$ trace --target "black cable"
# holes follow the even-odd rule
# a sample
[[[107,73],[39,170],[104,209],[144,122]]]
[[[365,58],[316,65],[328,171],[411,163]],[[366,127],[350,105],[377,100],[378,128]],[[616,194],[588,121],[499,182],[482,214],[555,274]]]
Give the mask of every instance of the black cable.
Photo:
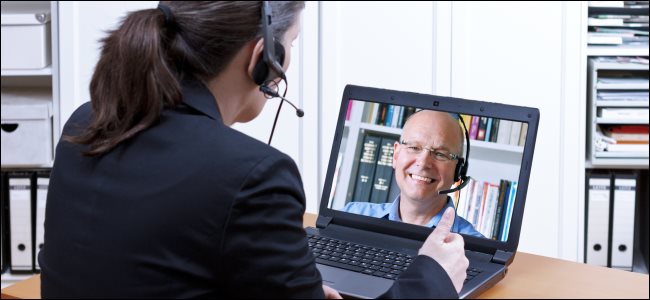
[[[285,100],[281,99],[280,103],[277,110],[273,124],[271,133],[268,141],[268,145],[270,145],[272,140],[272,139],[279,115],[282,106],[284,101]],[[282,80],[284,80],[285,84],[285,89],[283,93],[282,98],[286,98],[286,94],[288,90],[288,83],[286,79],[286,77],[282,76]]]

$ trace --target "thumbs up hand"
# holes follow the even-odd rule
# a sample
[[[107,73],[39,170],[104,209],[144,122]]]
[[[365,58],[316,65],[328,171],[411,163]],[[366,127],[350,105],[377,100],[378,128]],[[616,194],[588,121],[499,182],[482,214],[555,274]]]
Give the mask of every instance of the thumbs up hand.
[[[437,226],[428,237],[419,251],[419,255],[426,255],[432,258],[442,266],[452,281],[457,292],[460,292],[466,277],[466,270],[469,265],[469,261],[465,255],[464,246],[464,241],[462,236],[458,234],[450,232],[451,228],[454,223],[455,213],[452,207],[446,209],[442,217]]]

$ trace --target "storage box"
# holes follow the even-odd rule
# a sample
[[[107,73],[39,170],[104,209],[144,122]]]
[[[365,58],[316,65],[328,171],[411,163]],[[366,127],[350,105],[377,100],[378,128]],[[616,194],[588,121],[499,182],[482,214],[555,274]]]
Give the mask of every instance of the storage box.
[[[43,3],[24,1],[16,2],[6,1],[2,1],[1,30],[1,69],[41,69],[50,65],[51,61],[51,52],[50,15],[49,0]]]
[[[52,95],[45,90],[26,89],[21,91],[2,91],[1,110],[1,166],[51,166],[53,145],[52,140]]]

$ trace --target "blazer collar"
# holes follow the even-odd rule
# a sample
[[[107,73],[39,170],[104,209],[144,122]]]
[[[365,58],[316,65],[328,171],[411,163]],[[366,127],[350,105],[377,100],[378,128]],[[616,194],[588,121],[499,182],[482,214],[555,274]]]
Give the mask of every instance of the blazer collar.
[[[202,113],[215,120],[222,121],[219,109],[215,98],[206,86],[201,81],[194,79],[190,79],[186,80],[183,80],[181,84],[184,103]]]

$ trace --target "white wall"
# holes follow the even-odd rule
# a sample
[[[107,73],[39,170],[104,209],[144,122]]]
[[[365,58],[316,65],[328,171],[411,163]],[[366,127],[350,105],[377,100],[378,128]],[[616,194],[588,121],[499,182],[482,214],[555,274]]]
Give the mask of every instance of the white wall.
[[[557,252],[557,238],[559,219],[559,202],[560,140],[559,113],[561,109],[561,81],[562,75],[561,56],[562,18],[560,2],[540,2],[535,4],[510,2],[506,3],[482,2],[474,3],[458,2],[453,4],[452,37],[452,78],[451,96],[532,107],[540,109],[540,121],[520,241],[520,250],[554,256]]]
[[[578,259],[579,225],[579,204],[584,157],[580,149],[584,149],[584,106],[581,107],[579,77],[584,73],[580,68],[581,41],[580,36],[580,3],[554,2],[454,2],[452,18],[451,95],[464,98],[477,99],[538,108],[541,115],[522,227],[519,250],[544,255],[574,260]]]
[[[299,119],[288,105],[284,104],[273,145],[294,158],[302,171],[307,199],[307,212],[316,212],[328,163],[341,97],[345,83],[514,104],[540,108],[541,118],[519,250],[550,256],[576,259],[580,233],[579,228],[580,170],[583,157],[574,147],[584,147],[579,124],[585,119],[570,117],[584,113],[580,103],[578,78],[582,72],[579,63],[580,28],[576,28],[581,11],[579,3],[557,2],[526,3],[514,2],[480,2],[473,3],[440,1],[430,2],[309,2],[303,15],[302,34],[292,50],[292,65],[288,73],[290,85],[288,97],[305,110],[305,118]],[[60,2],[61,87],[62,123],[66,120],[75,108],[88,99],[88,85],[99,51],[97,41],[126,11],[155,6],[155,2]],[[279,100],[270,100],[259,118],[247,124],[239,124],[234,127],[265,142],[268,137]]]
[[[120,20],[130,11],[155,7],[158,1],[151,1],[59,1],[59,40],[60,88],[61,114],[61,125],[62,127],[76,108],[90,99],[89,92],[89,84],[100,53],[100,39],[105,37],[107,31],[115,28]]]

